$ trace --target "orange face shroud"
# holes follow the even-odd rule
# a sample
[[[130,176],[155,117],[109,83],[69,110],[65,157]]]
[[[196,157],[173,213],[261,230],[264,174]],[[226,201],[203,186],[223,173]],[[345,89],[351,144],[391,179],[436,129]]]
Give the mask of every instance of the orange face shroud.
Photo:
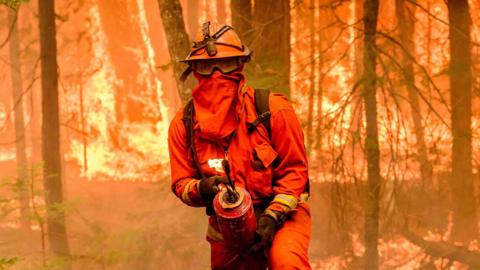
[[[212,139],[222,139],[231,134],[237,125],[237,121],[235,112],[236,98],[239,86],[243,84],[245,79],[240,69],[225,75],[216,69],[210,76],[203,76],[197,73],[194,74],[198,82],[198,86],[193,89],[192,94],[197,120],[203,135]]]

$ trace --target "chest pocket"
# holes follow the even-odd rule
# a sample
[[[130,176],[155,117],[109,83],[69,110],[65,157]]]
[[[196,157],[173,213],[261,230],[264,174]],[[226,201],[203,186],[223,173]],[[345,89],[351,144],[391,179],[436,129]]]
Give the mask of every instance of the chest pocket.
[[[272,178],[274,166],[273,167],[274,162],[278,156],[278,153],[273,149],[271,145],[267,143],[263,143],[263,144],[255,146],[252,150],[251,154],[248,158],[250,163],[247,182],[247,187],[251,195],[256,199],[260,199],[269,197],[273,196],[273,185]]]

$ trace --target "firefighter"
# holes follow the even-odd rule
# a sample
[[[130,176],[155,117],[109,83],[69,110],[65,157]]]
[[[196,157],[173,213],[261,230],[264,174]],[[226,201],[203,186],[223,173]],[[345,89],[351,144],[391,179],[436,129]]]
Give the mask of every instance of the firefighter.
[[[266,101],[267,111],[259,116],[255,102],[256,90],[245,84],[244,65],[250,58],[251,52],[241,41],[233,29],[227,25],[219,29],[207,22],[194,42],[191,52],[185,60],[189,67],[181,78],[184,79],[192,71],[199,84],[192,90],[192,100],[178,112],[170,124],[168,140],[171,166],[172,190],[187,205],[195,207],[206,207],[209,218],[207,237],[211,247],[211,269],[309,269],[308,248],[311,235],[311,223],[309,207],[306,202],[308,195],[308,175],[303,133],[292,106],[284,95],[270,93]],[[243,252],[233,251],[223,243],[214,214],[211,208],[213,197],[228,180],[218,165],[227,158],[231,168],[230,177],[235,180],[235,185],[245,188],[251,196],[257,218],[257,225],[255,233],[255,242]],[[194,112],[191,118],[186,117],[187,106]]]

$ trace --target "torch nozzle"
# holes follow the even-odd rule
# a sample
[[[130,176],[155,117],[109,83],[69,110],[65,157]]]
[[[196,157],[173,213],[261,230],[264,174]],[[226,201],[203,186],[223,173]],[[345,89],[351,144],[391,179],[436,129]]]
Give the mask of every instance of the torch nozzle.
[[[228,196],[227,199],[229,203],[233,203],[237,202],[237,201],[239,197],[239,195],[237,191],[233,189],[229,186],[227,186],[227,192]]]
[[[230,176],[230,167],[228,161],[226,159],[222,161],[222,164],[223,168],[228,180],[227,190],[228,194],[228,198],[229,202],[235,202],[238,200],[239,196],[238,192],[236,191],[234,183]]]

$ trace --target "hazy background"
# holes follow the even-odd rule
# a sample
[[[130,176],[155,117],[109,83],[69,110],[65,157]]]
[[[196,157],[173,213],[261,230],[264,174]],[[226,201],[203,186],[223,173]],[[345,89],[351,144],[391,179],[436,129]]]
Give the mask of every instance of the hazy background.
[[[233,26],[255,55],[246,68],[247,80],[254,87],[267,87],[289,96],[303,127],[309,160],[313,230],[309,255],[314,269],[374,269],[377,255],[380,269],[474,269],[480,267],[478,224],[480,148],[480,3],[476,0],[451,2],[449,6],[443,0],[381,0],[377,15],[372,0],[342,0],[75,0],[55,1],[55,35],[39,35],[39,20],[49,17],[38,10],[38,1],[21,1],[17,12],[6,6],[16,2],[2,0],[0,4],[0,186],[0,269],[209,269],[209,247],[205,239],[206,217],[203,209],[194,209],[182,204],[171,192],[167,140],[168,125],[195,83],[192,79],[184,85],[176,80],[184,66],[177,62],[188,54],[189,41],[202,23],[208,20]],[[41,88],[42,65],[53,55],[40,55],[40,44],[48,38],[57,42],[56,62],[48,62],[58,71],[58,85]],[[58,98],[59,113],[42,114],[42,104],[54,97]],[[58,119],[60,138],[48,134],[54,129],[42,131],[42,123],[53,123]],[[61,170],[46,169],[46,157],[57,157]],[[378,15],[378,27],[368,28],[363,24]],[[59,143],[58,155],[54,148],[41,148],[49,142]]]

